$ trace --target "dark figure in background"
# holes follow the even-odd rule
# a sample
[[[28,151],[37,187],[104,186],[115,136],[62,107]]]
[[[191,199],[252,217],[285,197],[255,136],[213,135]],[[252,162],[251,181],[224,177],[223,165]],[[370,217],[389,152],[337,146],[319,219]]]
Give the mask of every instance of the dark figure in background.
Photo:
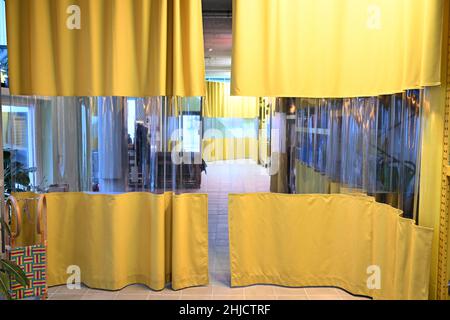
[[[205,163],[204,159],[202,159],[201,170],[201,172],[205,172],[206,175],[207,173],[207,169],[206,171],[207,166],[206,161]]]

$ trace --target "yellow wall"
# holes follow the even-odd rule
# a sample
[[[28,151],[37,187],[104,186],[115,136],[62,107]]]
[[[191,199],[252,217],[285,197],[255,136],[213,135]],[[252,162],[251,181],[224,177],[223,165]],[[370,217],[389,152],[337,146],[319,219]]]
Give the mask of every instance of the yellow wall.
[[[448,22],[448,17],[449,1],[445,1],[446,6],[445,10],[446,14],[444,28],[443,58],[442,79],[443,85],[425,90],[424,97],[423,123],[422,134],[423,139],[421,169],[420,193],[419,216],[419,225],[434,228],[434,234],[430,286],[430,298],[435,300],[437,291],[437,279],[439,238],[440,206],[440,202],[442,183],[442,166],[444,131],[445,105],[447,82]]]

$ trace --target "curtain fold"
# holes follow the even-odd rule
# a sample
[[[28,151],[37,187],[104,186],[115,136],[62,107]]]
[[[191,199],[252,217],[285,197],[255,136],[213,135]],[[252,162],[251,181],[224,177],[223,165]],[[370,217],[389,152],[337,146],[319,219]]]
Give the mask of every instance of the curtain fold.
[[[413,220],[400,218],[401,211],[388,205],[378,203],[372,198],[364,196],[336,195],[288,195],[262,194],[230,195],[229,208],[231,282],[232,286],[247,286],[257,284],[272,284],[292,287],[315,286],[337,286],[357,295],[369,296],[378,299],[428,299],[429,278],[433,230],[415,225]]]
[[[231,94],[247,96],[302,97],[347,97],[370,96],[395,93],[427,86],[435,86],[440,84],[440,62],[443,22],[443,0],[345,0],[339,1],[319,0],[315,1],[303,0],[249,0],[243,1],[233,0],[233,45]]]
[[[67,280],[67,267],[74,265],[80,267],[82,282],[89,287],[108,290],[119,290],[129,285],[138,283],[143,284],[154,290],[163,290],[168,282],[172,282],[172,288],[176,290],[188,287],[208,284],[208,223],[207,196],[199,194],[176,195],[169,193],[158,195],[147,193],[135,193],[116,195],[98,195],[82,193],[54,193],[45,195],[47,203],[48,267],[48,285],[52,286],[65,284]]]
[[[203,33],[201,0],[7,0],[7,24],[11,94],[20,95],[63,96],[205,96]]]
[[[203,109],[203,116],[210,118],[257,118],[259,115],[259,110],[258,99],[255,97],[234,97],[230,95],[230,83],[212,82],[206,82],[206,97]]]

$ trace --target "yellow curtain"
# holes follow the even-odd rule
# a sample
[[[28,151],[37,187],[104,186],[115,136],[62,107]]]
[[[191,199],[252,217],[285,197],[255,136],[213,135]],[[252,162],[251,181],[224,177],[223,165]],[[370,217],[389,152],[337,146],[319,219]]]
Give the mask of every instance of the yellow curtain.
[[[9,59],[10,85],[11,95],[75,96],[205,96],[203,34],[201,0],[8,0],[6,4]]]
[[[230,195],[229,208],[231,282],[233,286],[245,286],[264,283],[295,287],[306,286],[334,286],[342,288],[354,294],[368,296],[377,299],[428,299],[428,290],[433,230],[415,225],[413,221],[399,217],[402,212],[387,205],[375,202],[373,198],[362,196],[338,195],[292,195],[270,194],[249,194],[245,195]]]
[[[176,290],[188,287],[208,284],[208,223],[207,196],[198,194],[174,195],[170,193],[159,195],[147,193],[135,193],[116,195],[106,195],[79,193],[57,193],[46,195],[47,207],[48,261],[48,286],[63,285],[68,279],[67,268],[73,265],[80,267],[82,282],[89,287],[108,290],[117,290],[131,284],[142,283],[155,290],[162,290],[168,282],[172,282],[172,287]]]
[[[257,118],[259,115],[258,99],[254,97],[238,97],[230,96],[230,83],[210,82],[206,82],[206,96],[203,108],[203,116],[210,118]]]
[[[443,15],[443,0],[314,0],[247,0],[243,1],[233,0],[233,36],[232,81],[231,94],[247,96],[306,97],[344,97],[373,96],[399,92],[403,90],[440,85],[441,50]]]

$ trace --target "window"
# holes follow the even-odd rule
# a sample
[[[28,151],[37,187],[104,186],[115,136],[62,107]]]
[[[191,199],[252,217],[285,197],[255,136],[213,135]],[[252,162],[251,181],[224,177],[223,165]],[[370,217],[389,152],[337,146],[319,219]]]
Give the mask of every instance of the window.
[[[35,185],[35,176],[33,167],[35,166],[34,121],[34,108],[30,106],[25,106],[15,105],[13,106],[3,105],[2,108],[3,143],[4,153],[8,153],[9,157],[10,174],[15,172],[17,174],[21,172],[29,172],[28,174],[31,185]],[[27,187],[27,185],[24,185],[15,187],[22,189]],[[6,176],[9,172],[5,172],[5,181],[9,180]]]
[[[201,115],[183,115],[182,119],[183,127],[183,152],[199,153],[201,148]]]

